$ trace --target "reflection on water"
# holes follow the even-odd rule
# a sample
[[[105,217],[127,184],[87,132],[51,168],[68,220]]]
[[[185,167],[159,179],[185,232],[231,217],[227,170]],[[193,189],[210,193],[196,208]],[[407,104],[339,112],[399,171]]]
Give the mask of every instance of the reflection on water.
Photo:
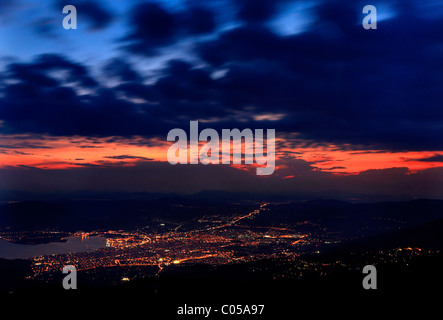
[[[84,252],[98,249],[106,247],[106,238],[102,237],[69,237],[66,242],[56,242],[45,244],[30,245],[22,244],[17,244],[9,242],[3,239],[0,239],[0,258],[9,259],[24,259],[42,255],[73,253]]]

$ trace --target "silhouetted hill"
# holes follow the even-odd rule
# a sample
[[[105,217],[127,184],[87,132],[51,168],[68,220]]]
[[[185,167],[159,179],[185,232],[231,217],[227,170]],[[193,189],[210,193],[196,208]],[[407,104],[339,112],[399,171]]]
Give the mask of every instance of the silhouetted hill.
[[[223,203],[229,202],[236,203],[242,203],[254,201],[284,201],[291,200],[292,197],[285,195],[259,194],[261,193],[235,192],[231,192],[219,190],[205,190],[196,194],[187,196],[188,198]]]
[[[300,202],[284,204],[270,204],[267,208],[273,213],[269,215],[261,215],[254,219],[248,222],[252,225],[263,226],[279,226],[282,224],[296,224],[304,221],[308,221],[332,232],[338,232],[344,235],[356,237],[380,234],[395,230],[415,227],[425,223],[443,218],[443,200],[418,200],[402,202],[391,202],[360,204],[354,204],[341,201],[329,200],[316,200],[314,201]],[[315,232],[315,230],[307,226],[305,232]]]
[[[360,239],[347,244],[342,247],[339,251],[354,251],[385,250],[395,248],[406,248],[404,247],[431,249],[432,250],[441,250],[443,247],[443,219],[430,222],[414,228],[396,231],[381,235]]]
[[[23,230],[34,229],[57,228],[68,231],[105,229],[106,228],[131,229],[148,225],[157,224],[157,220],[161,219],[176,223],[185,222],[209,214],[231,214],[237,212],[248,212],[249,207],[236,205],[215,203],[178,197],[167,197],[150,201],[128,200],[88,200],[45,202],[38,202],[34,201],[10,203],[0,206],[0,227],[8,227],[12,230]]]
[[[27,261],[23,260],[8,260],[0,258],[0,293],[8,292],[12,290],[15,290],[29,287],[29,283],[26,281],[26,277],[32,274],[32,271],[30,265]]]

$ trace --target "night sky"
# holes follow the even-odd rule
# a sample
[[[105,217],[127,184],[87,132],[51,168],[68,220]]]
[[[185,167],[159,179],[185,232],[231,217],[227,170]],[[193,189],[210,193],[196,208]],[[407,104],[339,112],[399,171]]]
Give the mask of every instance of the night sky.
[[[335,1],[246,0],[140,1],[64,1],[0,0],[0,192],[20,191],[41,192],[69,191],[156,192],[192,193],[207,189],[304,195],[357,197],[370,194],[405,197],[443,198],[443,3],[437,0]],[[168,149],[167,134],[173,128],[189,129],[189,122],[197,120],[202,128],[276,129],[276,172],[270,177],[257,177],[253,165],[170,165],[165,157]],[[362,8],[368,4],[376,5],[378,13],[378,30],[364,30]],[[64,30],[62,8],[69,4],[77,6],[78,30]]]

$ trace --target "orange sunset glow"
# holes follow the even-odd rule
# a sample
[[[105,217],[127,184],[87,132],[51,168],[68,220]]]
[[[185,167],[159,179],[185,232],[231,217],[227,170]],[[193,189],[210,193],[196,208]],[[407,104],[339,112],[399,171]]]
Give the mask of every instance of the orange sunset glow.
[[[62,169],[94,165],[99,166],[119,165],[124,166],[133,165],[139,161],[167,161],[167,150],[172,143],[155,138],[145,140],[139,137],[125,138],[112,137],[108,138],[60,137],[46,137],[39,139],[18,135],[13,137],[9,136],[7,140],[9,144],[15,143],[14,148],[1,147],[0,160],[1,167],[11,167],[24,166],[45,169]],[[295,148],[284,147],[276,149],[276,174],[281,169],[285,169],[286,164],[279,164],[279,160],[288,157],[294,157],[310,163],[315,170],[330,172],[336,174],[355,174],[372,169],[384,169],[396,167],[406,167],[412,172],[429,168],[441,166],[441,162],[424,160],[438,155],[443,156],[443,152],[413,151],[396,152],[380,150],[363,150],[357,151],[341,150],[333,145],[328,146]],[[277,140],[277,145],[285,145],[285,140],[281,138]],[[243,165],[231,165],[241,170]],[[283,178],[291,178],[290,175]]]

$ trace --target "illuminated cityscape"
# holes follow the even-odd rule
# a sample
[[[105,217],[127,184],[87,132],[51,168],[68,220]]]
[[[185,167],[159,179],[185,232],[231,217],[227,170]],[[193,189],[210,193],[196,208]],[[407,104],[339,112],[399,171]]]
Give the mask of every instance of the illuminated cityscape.
[[[301,247],[316,242],[315,238],[311,239],[309,234],[302,234],[288,228],[265,228],[259,227],[253,228],[242,225],[242,221],[252,219],[257,215],[266,214],[266,203],[246,215],[227,217],[212,216],[198,219],[195,230],[180,231],[180,226],[175,227],[171,230],[161,233],[152,233],[144,229],[134,231],[112,230],[91,232],[87,233],[79,232],[72,234],[71,237],[80,237],[83,241],[89,237],[100,237],[106,239],[106,247],[101,249],[88,252],[42,256],[31,258],[34,277],[38,278],[46,273],[52,273],[59,272],[65,265],[74,264],[79,271],[104,267],[158,266],[158,273],[165,267],[172,265],[202,263],[216,265],[244,262],[273,257],[297,255]]]
[[[312,260],[309,256],[316,256],[327,247],[337,245],[356,238],[319,225],[314,219],[301,220],[291,223],[279,223],[275,226],[264,226],[254,223],[259,218],[272,219],[279,205],[274,203],[257,203],[254,209],[247,213],[205,215],[195,219],[191,222],[173,223],[165,219],[153,219],[154,224],[130,230],[97,230],[85,232],[79,231],[71,233],[53,230],[16,232],[4,230],[0,234],[1,239],[17,243],[24,239],[29,243],[54,239],[64,240],[75,238],[85,244],[87,251],[57,254],[39,255],[26,259],[31,264],[32,274],[27,278],[45,281],[49,281],[67,265],[74,265],[79,272],[94,272],[102,273],[107,268],[114,270],[118,268],[132,271],[118,279],[123,282],[130,281],[132,276],[143,277],[157,276],[166,270],[182,266],[203,265],[217,266],[262,261],[275,261],[270,263],[260,263],[252,267],[252,272],[267,272],[274,278],[286,277],[298,279],[311,272],[315,272],[320,277],[339,269],[348,270],[359,268],[362,263],[406,263],[414,257],[440,254],[438,250],[426,250],[403,247],[367,252],[351,258],[328,261]],[[87,247],[89,239],[99,239],[103,245],[95,249]],[[309,228],[316,231],[306,232]]]

